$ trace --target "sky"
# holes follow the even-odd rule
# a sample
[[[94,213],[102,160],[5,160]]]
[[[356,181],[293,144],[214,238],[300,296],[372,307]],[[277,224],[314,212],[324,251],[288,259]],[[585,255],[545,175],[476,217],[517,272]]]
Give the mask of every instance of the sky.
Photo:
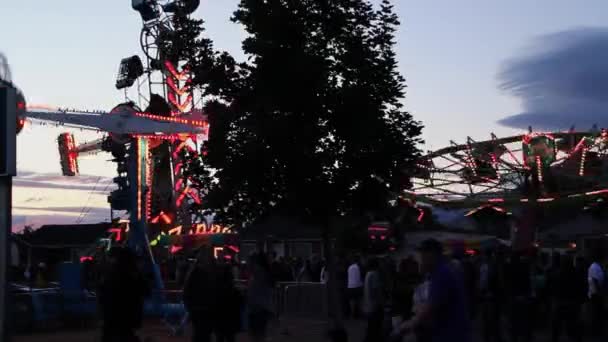
[[[496,124],[499,120],[528,111],[529,101],[503,84],[512,78],[498,75],[509,67],[509,59],[529,53],[546,35],[585,27],[602,29],[608,21],[608,2],[604,0],[573,1],[569,0],[457,0],[396,0],[396,11],[403,23],[397,34],[397,53],[401,71],[406,78],[408,87],[405,103],[407,110],[424,123],[425,150],[437,149],[449,144],[449,140],[462,141],[468,136],[479,140],[489,138],[491,131],[502,137],[521,132],[516,128],[510,128]],[[0,1],[0,50],[7,55],[12,68],[13,79],[25,93],[28,104],[43,104],[79,108],[108,110],[124,99],[124,94],[114,88],[114,82],[121,58],[140,53],[139,36],[141,25],[139,14],[131,9],[129,0],[84,1],[80,0],[20,0],[16,1]],[[61,177],[56,138],[67,129],[48,126],[27,126],[18,138],[18,167],[20,176],[15,180],[13,222],[17,230],[25,224],[37,226],[43,223],[99,222],[110,218],[106,195],[112,188],[111,179],[114,175],[114,168],[107,155],[101,154],[80,159],[81,176],[71,178]],[[228,19],[237,5],[238,0],[202,0],[200,8],[194,15],[206,21],[207,35],[214,40],[216,48],[230,52],[238,59],[244,58],[239,48],[245,33]],[[95,134],[72,130],[78,142],[94,139]]]

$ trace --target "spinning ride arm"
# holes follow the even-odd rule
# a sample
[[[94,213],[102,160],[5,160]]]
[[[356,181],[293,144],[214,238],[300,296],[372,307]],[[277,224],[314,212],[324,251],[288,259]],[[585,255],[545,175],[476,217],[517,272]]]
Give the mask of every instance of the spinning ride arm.
[[[468,137],[466,144],[457,144],[429,153],[420,159],[413,180],[414,187],[410,195],[415,196],[418,201],[437,204],[444,206],[472,207],[487,203],[507,203],[533,200],[541,202],[549,202],[559,198],[575,198],[581,196],[603,194],[603,190],[608,188],[608,179],[602,176],[600,170],[604,165],[608,168],[608,155],[607,151],[608,133],[572,132],[538,133],[499,138],[492,134],[492,140],[477,142]]]
[[[90,130],[101,131],[118,134],[147,134],[152,135],[162,132],[162,134],[199,134],[206,131],[207,123],[202,120],[192,120],[181,118],[170,118],[152,114],[139,112],[132,110],[123,110],[108,113],[102,112],[94,112],[58,110],[37,110],[32,108],[22,114],[27,119],[31,119],[50,122],[54,122],[61,125],[68,126]]]

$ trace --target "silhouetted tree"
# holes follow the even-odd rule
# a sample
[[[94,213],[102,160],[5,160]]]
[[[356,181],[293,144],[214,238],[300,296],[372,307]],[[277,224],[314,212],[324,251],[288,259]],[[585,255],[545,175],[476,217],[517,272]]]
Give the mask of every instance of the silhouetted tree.
[[[206,205],[217,213],[220,220],[238,224],[251,222],[269,213],[279,211],[310,218],[325,226],[330,218],[350,214],[363,215],[387,209],[390,192],[400,191],[410,185],[409,176],[419,152],[417,148],[421,127],[402,107],[405,86],[403,77],[398,72],[394,50],[394,34],[398,21],[389,1],[383,1],[380,10],[375,11],[370,1],[361,0],[337,1],[266,1],[242,0],[232,20],[243,25],[248,34],[242,46],[249,59],[248,64],[231,63],[235,84],[225,99],[208,103],[207,108],[212,126],[211,139],[208,145],[207,165],[215,171],[213,178],[219,181],[209,183]]]
[[[384,0],[377,11],[369,0],[242,0],[232,20],[242,25],[248,34],[242,45],[249,62],[237,65],[232,59],[219,68],[226,82],[222,99],[209,102],[207,106],[211,124],[211,137],[205,162],[209,174],[205,182],[208,190],[204,206],[217,215],[216,219],[231,224],[246,225],[267,215],[278,212],[309,219],[329,230],[330,220],[348,215],[363,216],[386,211],[392,196],[410,186],[409,179],[419,152],[417,146],[422,127],[403,107],[401,102],[405,93],[405,83],[397,68],[394,33],[399,23],[389,0]]]

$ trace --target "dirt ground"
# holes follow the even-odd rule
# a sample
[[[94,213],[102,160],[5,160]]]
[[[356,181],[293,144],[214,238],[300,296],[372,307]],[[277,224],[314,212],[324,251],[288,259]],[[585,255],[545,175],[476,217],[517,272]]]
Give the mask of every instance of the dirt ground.
[[[327,323],[323,320],[305,319],[291,319],[278,322],[273,322],[267,342],[307,342],[326,341],[325,333],[327,328]],[[66,331],[64,330],[58,331],[48,327],[47,332],[39,332],[34,334],[13,336],[11,342],[96,342],[100,341],[99,329],[94,328]],[[138,335],[146,342],[185,342],[191,340],[189,330],[182,337],[171,336],[171,330],[161,322],[155,321],[148,321]],[[365,326],[364,322],[360,321],[354,322],[345,322],[350,335],[353,341],[358,341],[363,334]],[[245,342],[249,341],[248,337],[244,334],[240,334],[237,339],[237,342]]]

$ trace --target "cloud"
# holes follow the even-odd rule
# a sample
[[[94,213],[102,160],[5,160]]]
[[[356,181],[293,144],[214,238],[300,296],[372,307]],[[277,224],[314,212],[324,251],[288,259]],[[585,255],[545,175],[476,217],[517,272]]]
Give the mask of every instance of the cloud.
[[[533,41],[527,53],[507,61],[498,74],[500,89],[522,100],[524,112],[506,117],[498,122],[503,125],[515,128],[526,128],[530,126],[537,129],[566,129],[574,125],[581,130],[591,128],[595,123],[602,127],[608,127],[608,28],[580,28],[542,36]]]
[[[74,177],[67,177],[59,174],[45,173],[37,173],[26,171],[20,171],[18,176],[13,179],[13,186],[17,187],[21,187],[47,189],[56,189],[75,190],[86,191],[96,193],[107,193],[115,188],[112,178],[99,176],[81,175]]]
[[[39,173],[28,171],[20,171],[18,176],[13,179],[13,231],[20,231],[24,225],[36,227],[47,224],[97,223],[110,220],[110,210],[107,201],[107,196],[116,186],[113,182],[111,177],[105,177],[86,175],[81,175],[74,177],[67,177],[53,173]]]
[[[83,211],[83,207],[68,207],[70,206],[62,207],[35,207],[17,206],[13,206],[14,210],[39,211],[47,212],[64,213],[79,214]],[[98,216],[109,216],[109,207],[105,208],[99,207],[85,207],[84,211],[86,211],[87,215]]]

